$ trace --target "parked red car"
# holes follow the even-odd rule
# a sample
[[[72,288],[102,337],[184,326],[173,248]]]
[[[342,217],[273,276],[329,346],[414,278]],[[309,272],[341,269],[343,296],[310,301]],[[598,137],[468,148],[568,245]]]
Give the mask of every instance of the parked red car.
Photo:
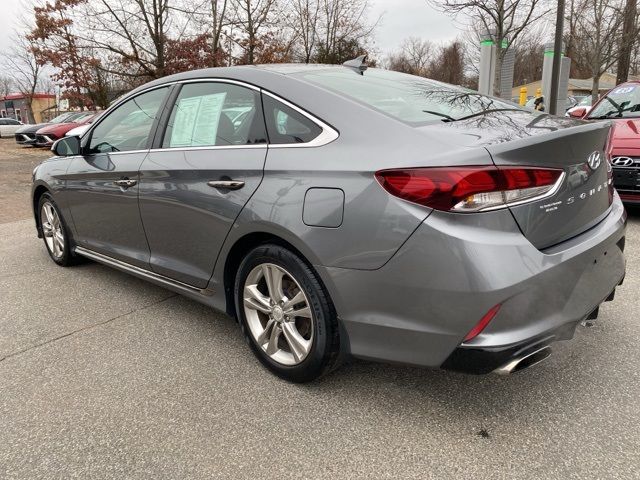
[[[628,204],[640,204],[640,82],[632,81],[617,86],[600,99],[589,112],[578,110],[571,113],[572,117],[581,118],[588,120],[614,120],[610,139],[610,151],[613,170],[614,185],[622,200]]]
[[[35,145],[41,147],[51,147],[55,141],[65,136],[66,132],[74,128],[91,122],[97,113],[93,112],[85,112],[85,113],[74,118],[72,122],[68,122],[48,125],[40,129],[36,133],[36,140]]]

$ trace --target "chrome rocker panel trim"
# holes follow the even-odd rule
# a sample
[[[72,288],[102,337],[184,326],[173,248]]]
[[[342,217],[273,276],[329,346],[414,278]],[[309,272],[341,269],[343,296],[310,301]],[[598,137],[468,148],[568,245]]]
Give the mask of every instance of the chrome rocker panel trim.
[[[116,259],[77,245],[74,249],[74,253],[85,257],[114,268],[134,275],[138,277],[175,290],[193,295],[194,294],[205,296],[213,296],[214,290],[207,288],[203,289],[181,282],[177,281],[165,276],[156,273]]]

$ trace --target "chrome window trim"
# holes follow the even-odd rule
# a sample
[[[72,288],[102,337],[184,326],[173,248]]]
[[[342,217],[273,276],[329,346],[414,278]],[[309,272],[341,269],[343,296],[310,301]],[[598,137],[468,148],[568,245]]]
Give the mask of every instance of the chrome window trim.
[[[87,154],[87,156],[98,155],[115,155],[115,156],[127,154],[131,154],[148,153],[150,149],[139,149],[137,150],[116,151],[114,152],[96,152]]]
[[[219,145],[201,146],[179,147],[171,147],[153,148],[149,150],[150,153],[170,151],[172,152],[185,151],[212,150],[220,150],[243,149],[265,149],[270,148],[266,142],[262,144],[256,144],[234,145]]]
[[[312,148],[326,145],[334,141],[339,137],[339,133],[330,126],[313,115],[309,113],[292,103],[268,91],[261,89],[262,93],[280,102],[296,111],[314,123],[322,129],[322,131],[319,135],[309,142],[303,143],[275,144],[269,143],[269,149],[278,148]]]
[[[157,85],[142,90],[131,96],[125,96],[117,103],[110,106],[98,120],[80,138],[88,138],[95,128],[111,114],[111,112],[127,101],[140,95],[161,88],[170,87],[177,84],[208,83],[223,83],[232,84],[244,87],[268,96],[280,102],[296,111],[320,127],[322,132],[310,142],[303,143],[275,144],[270,143],[247,145],[220,145],[146,149],[120,152],[100,152],[113,155],[132,153],[171,151],[239,149],[239,148],[250,149],[266,148],[270,149],[293,148],[313,148],[326,145],[339,138],[339,132],[329,125],[303,109],[279,96],[255,85],[242,81],[225,78],[207,77],[209,78],[201,78],[178,80]]]
[[[232,84],[248,88],[257,92],[261,91],[260,87],[258,87],[252,84],[237,80],[224,78],[208,77],[209,78],[190,79],[182,80],[175,82],[179,84],[202,83],[225,83]]]

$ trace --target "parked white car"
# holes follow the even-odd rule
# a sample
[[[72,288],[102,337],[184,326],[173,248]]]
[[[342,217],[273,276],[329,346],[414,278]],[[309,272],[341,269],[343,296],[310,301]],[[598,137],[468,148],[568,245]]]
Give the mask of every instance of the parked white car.
[[[23,123],[17,120],[9,118],[0,118],[0,138],[13,137],[16,131],[23,126]]]
[[[78,126],[68,131],[65,136],[69,137],[71,136],[82,137],[86,131],[90,128],[92,123],[96,121],[102,114],[105,111],[100,111],[95,114],[88,122]]]
[[[584,108],[584,116],[591,111],[592,107],[592,95],[587,95],[574,107],[568,109],[565,116],[570,117],[572,112],[580,110]]]

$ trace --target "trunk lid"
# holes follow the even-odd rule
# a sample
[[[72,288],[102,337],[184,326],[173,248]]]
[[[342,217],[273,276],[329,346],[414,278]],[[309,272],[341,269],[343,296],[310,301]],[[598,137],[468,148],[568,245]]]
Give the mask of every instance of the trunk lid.
[[[554,132],[486,147],[497,166],[515,165],[548,167],[562,169],[565,174],[557,191],[552,195],[541,200],[509,207],[523,234],[540,250],[549,247],[580,234],[601,221],[607,213],[612,202],[611,166],[608,160],[607,146],[610,128],[609,123],[598,123],[561,129]]]
[[[555,168],[564,170],[564,176],[558,189],[550,197],[509,207],[522,232],[533,245],[540,249],[547,248],[584,232],[602,220],[611,206],[613,188],[609,181],[611,169],[606,151],[611,123],[607,122],[586,123],[567,118],[539,115],[524,111],[499,111],[476,116],[465,120],[424,127],[423,131],[458,146],[483,147],[488,151],[497,166],[526,166]],[[590,157],[593,163],[589,167]]]

